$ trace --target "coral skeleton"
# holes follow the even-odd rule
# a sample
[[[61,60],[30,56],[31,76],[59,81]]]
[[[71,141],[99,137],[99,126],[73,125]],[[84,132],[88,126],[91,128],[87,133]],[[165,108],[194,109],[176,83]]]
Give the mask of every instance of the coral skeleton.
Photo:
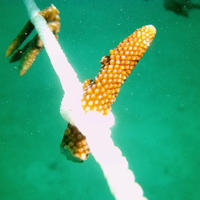
[[[10,62],[20,61],[20,75],[24,75],[31,66],[39,53],[41,49],[45,48],[54,69],[59,78],[64,94],[61,104],[60,111],[63,118],[68,122],[68,126],[65,132],[61,145],[62,148],[68,150],[76,161],[80,162],[86,160],[91,152],[92,154],[101,167],[111,190],[116,199],[121,200],[127,200],[138,199],[145,200],[142,189],[136,181],[133,173],[128,167],[128,163],[119,148],[115,146],[112,140],[110,128],[114,125],[114,117],[111,111],[111,106],[115,101],[122,85],[130,74],[149,46],[153,39],[156,33],[155,27],[151,25],[145,26],[137,30],[132,34],[121,42],[117,47],[110,51],[110,56],[104,56],[101,60],[101,70],[93,80],[87,80],[82,84],[79,80],[76,73],[68,61],[57,40],[60,27],[60,21],[59,12],[53,5],[41,11],[37,7],[33,0],[23,0],[26,6],[30,15],[30,19],[22,30],[8,48],[6,56],[13,55]],[[20,50],[18,49],[35,27],[38,34]],[[71,159],[69,155],[66,156]]]

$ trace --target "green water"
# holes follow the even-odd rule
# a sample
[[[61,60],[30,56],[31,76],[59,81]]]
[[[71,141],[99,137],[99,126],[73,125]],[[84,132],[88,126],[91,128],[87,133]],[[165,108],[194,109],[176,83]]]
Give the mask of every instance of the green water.
[[[194,9],[189,11],[189,17],[185,17],[165,9],[162,0],[119,0],[115,1],[81,0],[38,0],[37,4],[42,9],[53,3],[60,11],[61,21],[61,30],[59,34],[59,40],[71,63],[82,81],[95,76],[100,67],[99,60],[121,41],[136,29],[144,25],[153,24],[157,29],[157,34],[152,45],[122,88],[116,102],[112,108],[116,121],[115,125],[112,130],[112,136],[115,143],[122,151],[129,161],[130,168],[134,171],[137,180],[143,188],[146,197],[151,200],[200,200],[199,170],[200,166],[199,149],[200,138],[199,134],[200,126],[200,66],[199,62],[200,42],[200,10]],[[27,21],[28,16],[22,1],[18,0],[9,1],[0,0],[0,20],[1,24],[0,33],[1,46],[0,55],[1,64],[0,71],[0,171],[0,200],[103,200],[113,200],[105,179],[100,168],[91,155],[86,162],[81,164],[68,161],[60,152],[59,146],[62,139],[66,124],[59,114],[60,103],[63,95],[58,79],[50,63],[45,51],[41,53],[28,73],[23,77],[18,76],[17,64],[9,64],[4,55],[8,45]]]

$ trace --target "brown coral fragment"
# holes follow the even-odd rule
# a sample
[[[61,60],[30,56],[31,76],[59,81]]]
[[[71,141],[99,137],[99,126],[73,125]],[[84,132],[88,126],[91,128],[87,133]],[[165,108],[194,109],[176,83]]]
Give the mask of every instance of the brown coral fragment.
[[[141,28],[137,30],[132,34],[121,42],[116,48],[110,51],[110,56],[104,56],[101,61],[102,66],[99,72],[94,81],[90,81],[89,85],[87,80],[84,84],[84,92],[82,100],[82,105],[83,109],[87,112],[92,110],[100,112],[104,115],[108,114],[111,109],[112,102],[113,104],[120,90],[121,86],[130,74],[135,67],[138,62],[146,51],[154,37],[156,33],[155,26],[149,25]]]
[[[26,39],[31,32],[32,32],[34,28],[33,24],[29,21],[27,23],[17,36],[9,46],[6,52],[7,57],[12,55],[10,62],[15,62],[19,60],[20,60],[19,71],[20,69],[20,75],[24,75],[32,65],[35,60],[37,56],[43,48],[43,44],[38,35],[37,35],[30,41],[21,49],[18,49]],[[49,27],[54,34],[57,39],[58,37],[58,33],[60,29],[60,21],[59,12],[55,6],[51,5],[51,6],[39,12],[45,19],[47,22]],[[13,52],[18,51],[15,53]]]
[[[69,123],[67,128],[65,131],[65,132],[64,136],[62,140],[61,147],[70,151],[72,154],[77,160],[78,161],[82,161],[87,159],[90,152],[90,150],[89,148],[85,137],[76,127]],[[68,157],[69,159],[69,156]]]
[[[43,47],[43,45],[41,41],[38,36],[37,34],[30,43],[29,42],[27,48],[23,51],[23,55],[21,59],[21,61],[19,67],[20,71],[20,75],[23,76],[28,70],[31,66],[35,60],[38,54],[39,54]]]
[[[12,42],[7,49],[6,53],[6,57],[9,57],[18,47],[19,49],[19,47],[29,35],[32,31],[34,28],[33,24],[29,21],[28,21],[24,27]]]

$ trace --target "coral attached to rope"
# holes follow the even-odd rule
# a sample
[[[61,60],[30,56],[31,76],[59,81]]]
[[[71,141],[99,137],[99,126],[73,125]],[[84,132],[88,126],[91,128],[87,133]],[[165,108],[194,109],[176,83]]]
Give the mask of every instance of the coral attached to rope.
[[[82,107],[85,112],[92,111],[96,111],[106,115],[111,111],[111,107],[112,103],[114,103],[122,85],[135,67],[138,62],[146,51],[155,36],[156,30],[153,25],[149,25],[141,28],[137,30],[123,41],[114,49],[110,51],[110,56],[104,56],[101,60],[102,67],[101,67],[100,71],[94,80],[87,80],[84,82],[83,89],[84,91],[82,99]],[[74,129],[70,124],[66,131],[62,142],[62,146],[67,148],[71,150],[72,154],[79,158],[83,160],[87,159],[90,151],[86,140],[83,136],[80,131],[74,131]]]
[[[111,106],[115,101],[121,86],[130,74],[149,46],[156,33],[155,27],[151,25],[145,26],[137,30],[118,45],[115,49],[110,50],[110,56],[104,56],[101,61],[102,67],[94,80],[87,80],[82,85],[70,64],[56,39],[60,28],[60,24],[59,11],[53,5],[43,11],[39,11],[33,0],[24,0],[30,16],[31,21],[29,21],[8,48],[6,55],[10,56],[17,50],[17,51],[11,59],[12,62],[21,60],[20,69],[20,75],[24,75],[33,63],[36,57],[44,46],[51,61],[52,65],[60,80],[61,85],[64,91],[64,96],[61,103],[60,112],[64,119],[68,121],[68,126],[65,132],[61,145],[63,149],[68,149],[77,161],[81,161],[86,160],[91,151],[95,159],[100,165],[107,180],[111,190],[116,199],[120,200],[145,199],[142,189],[135,181],[134,175],[128,167],[128,163],[126,159],[122,154],[119,148],[115,146],[110,136],[111,134],[110,128],[114,125],[114,117],[111,111]],[[35,27],[38,34],[20,50],[18,49],[27,37]]]
[[[15,62],[19,60],[20,60],[19,71],[20,69],[20,75],[24,75],[28,70],[31,66],[35,60],[37,56],[43,48],[44,47],[42,42],[39,37],[37,33],[33,39],[26,44],[22,49],[18,49],[30,34],[33,31],[34,27],[30,20],[29,20],[24,27],[13,41],[9,46],[6,52],[6,56],[8,57],[12,55],[10,62]],[[49,27],[57,39],[58,37],[58,33],[60,29],[60,21],[59,12],[56,8],[55,6],[51,5],[51,6],[39,12],[39,14],[43,16],[48,24]]]

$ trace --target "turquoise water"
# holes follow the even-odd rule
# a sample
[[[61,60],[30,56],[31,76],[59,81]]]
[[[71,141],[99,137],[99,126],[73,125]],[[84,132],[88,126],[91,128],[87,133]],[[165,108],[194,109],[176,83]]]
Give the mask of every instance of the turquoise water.
[[[143,188],[146,197],[151,200],[189,200],[200,200],[199,165],[200,167],[199,148],[200,138],[199,134],[200,126],[200,76],[199,54],[200,48],[200,9],[190,9],[187,17],[165,9],[163,0],[120,0],[116,1],[68,0],[46,1],[38,0],[37,4],[42,9],[53,3],[60,10],[61,24],[61,30],[59,34],[59,41],[82,82],[89,78],[93,78],[99,70],[101,57],[105,55],[121,41],[136,29],[144,25],[153,24],[157,29],[157,34],[151,46],[124,85],[112,109],[116,119],[115,125],[112,129],[112,136],[115,143],[122,151],[129,161],[130,168],[134,171],[137,180]],[[63,93],[58,80],[47,56],[45,50],[40,54],[28,73],[22,77],[18,76],[17,64],[9,64],[5,56],[6,48],[29,18],[22,1],[12,1],[1,0],[0,13],[1,24],[0,35],[1,45],[0,58],[1,62],[0,75],[0,111],[0,200],[7,200],[59,200],[63,199],[76,200],[113,200],[105,179],[100,168],[91,155],[86,162],[81,164],[68,161],[60,152],[59,146],[67,123],[59,115],[59,108]],[[198,0],[193,3],[200,3]]]

